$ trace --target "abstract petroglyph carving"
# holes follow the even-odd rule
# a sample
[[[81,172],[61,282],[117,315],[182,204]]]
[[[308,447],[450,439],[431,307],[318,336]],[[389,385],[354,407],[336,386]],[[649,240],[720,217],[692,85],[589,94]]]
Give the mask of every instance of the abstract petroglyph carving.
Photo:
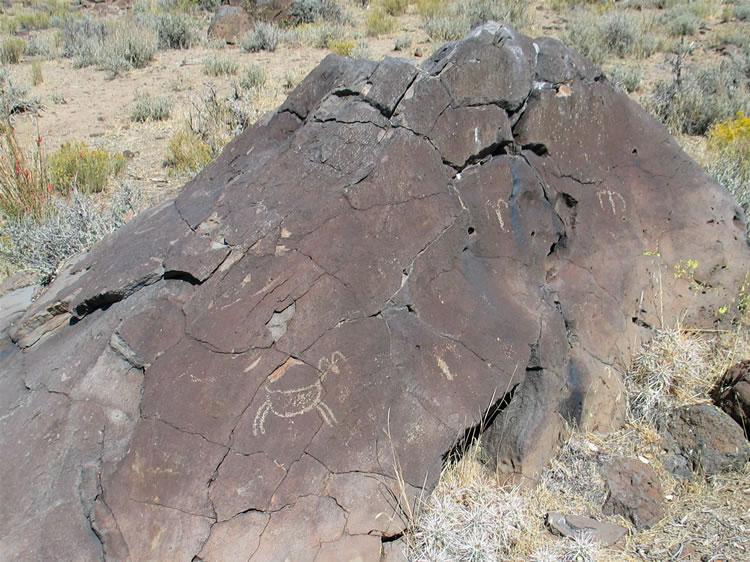
[[[488,199],[487,204],[487,208],[493,208],[495,212],[499,226],[503,232],[508,232],[503,219],[502,212],[503,210],[507,210],[509,207],[508,203],[503,199],[499,198],[493,207]],[[488,219],[489,217],[489,209],[488,211]]]
[[[605,210],[604,202],[608,201],[613,214],[617,216],[617,205],[616,200],[620,202],[621,210],[624,213],[627,207],[625,200],[619,193],[609,190],[601,190],[596,193],[602,210]]]
[[[290,357],[286,362],[267,377],[264,387],[266,394],[266,399],[257,411],[253,424],[253,435],[265,435],[265,421],[269,412],[281,418],[290,418],[298,416],[316,409],[324,422],[331,427],[337,421],[331,409],[322,401],[324,389],[322,383],[328,373],[340,374],[340,363],[345,360],[345,355],[335,350],[330,358],[324,357],[319,360],[317,369],[320,374],[314,383],[303,387],[291,389],[274,389],[273,384],[280,379],[292,367],[305,365],[305,363]]]

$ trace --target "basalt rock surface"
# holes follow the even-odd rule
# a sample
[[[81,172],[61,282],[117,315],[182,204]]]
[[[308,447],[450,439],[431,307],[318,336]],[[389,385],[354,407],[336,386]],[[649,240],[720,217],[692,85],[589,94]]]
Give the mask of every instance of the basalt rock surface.
[[[598,68],[554,40],[527,37],[492,22],[440,50],[420,66],[390,57],[376,64],[330,56],[304,80],[279,109],[238,137],[175,198],[147,211],[64,269],[10,331],[15,344],[3,347],[0,390],[0,559],[213,560],[375,560],[398,556],[397,539],[405,524],[399,504],[434,486],[445,458],[483,429],[497,468],[522,479],[533,476],[553,453],[565,419],[599,431],[619,426],[623,410],[621,375],[637,343],[661,322],[685,321],[706,326],[733,318],[735,288],[749,269],[744,221],[737,203],[682,152],[664,128],[608,83]]]

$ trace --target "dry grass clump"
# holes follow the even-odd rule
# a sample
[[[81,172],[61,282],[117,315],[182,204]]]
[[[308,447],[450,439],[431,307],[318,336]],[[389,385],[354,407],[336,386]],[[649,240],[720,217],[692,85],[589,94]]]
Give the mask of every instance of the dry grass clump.
[[[239,65],[237,61],[227,56],[213,54],[205,58],[203,64],[203,72],[210,76],[233,75],[237,73],[239,69]]]
[[[185,128],[177,131],[170,139],[168,147],[166,163],[177,172],[183,172],[196,173],[202,169],[212,158],[212,151],[210,146],[202,140],[200,136],[190,130]]]
[[[9,37],[2,40],[0,44],[0,61],[4,64],[15,64],[19,63],[26,48],[26,43],[23,39],[15,37]]]
[[[408,560],[413,561],[451,561],[456,560],[487,561],[507,559],[523,531],[523,524],[527,517],[525,502],[517,488],[501,486],[496,478],[486,470],[478,460],[478,450],[476,446],[458,463],[444,472],[437,487],[429,499],[419,507],[415,528],[408,541]]]
[[[520,0],[471,0],[467,2],[445,2],[438,0],[424,0],[418,3],[418,12],[422,17],[424,30],[431,39],[437,41],[445,41],[459,39],[471,29],[486,22],[491,20],[512,25],[517,28],[522,30],[529,26],[533,19],[527,2]]]
[[[135,99],[131,108],[130,116],[131,120],[138,122],[155,121],[160,121],[168,119],[170,115],[172,104],[171,100],[165,96],[153,96],[147,92],[136,92]]]
[[[572,20],[565,38],[566,43],[599,64],[612,57],[623,58],[627,57],[644,58],[658,50],[658,41],[653,24],[643,16],[629,11],[613,10],[602,15],[586,9],[576,9],[571,14]]]
[[[49,210],[52,187],[49,181],[47,167],[42,150],[42,138],[38,137],[36,145],[30,157],[19,143],[14,128],[6,117],[0,120],[0,218],[13,220],[28,217],[39,221]]]
[[[390,33],[395,30],[397,23],[396,19],[382,8],[378,7],[375,7],[368,11],[365,21],[365,26],[366,34],[371,37],[377,37],[377,36]]]
[[[224,145],[245,129],[258,114],[257,110],[253,108],[250,97],[259,89],[248,90],[249,96],[243,95],[242,91],[235,88],[234,92],[228,96],[220,96],[214,86],[209,84],[204,89],[198,98],[192,99],[192,107],[188,113],[186,127],[204,143],[209,146],[212,158],[219,154]]]
[[[636,419],[644,419],[651,422],[668,410],[680,404],[694,403],[701,395],[705,396],[712,385],[721,373],[711,372],[712,348],[706,338],[700,333],[686,331],[677,327],[658,331],[637,357],[625,381],[629,389],[631,410]]]
[[[259,91],[265,86],[267,79],[266,74],[262,67],[254,63],[250,63],[244,67],[244,71],[239,79],[239,84],[242,89],[249,90]]]

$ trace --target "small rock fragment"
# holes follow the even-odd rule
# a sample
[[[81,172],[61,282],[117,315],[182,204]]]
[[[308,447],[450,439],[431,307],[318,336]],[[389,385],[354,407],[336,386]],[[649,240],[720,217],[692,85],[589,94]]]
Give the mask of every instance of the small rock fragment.
[[[619,514],[632,521],[636,528],[640,530],[650,528],[660,520],[664,514],[662,489],[655,471],[647,465],[635,459],[627,458],[615,458],[604,467],[603,475],[608,489],[608,496],[603,506],[603,512],[608,515]]]
[[[569,538],[574,538],[583,534],[588,534],[599,544],[606,547],[610,546],[618,542],[627,533],[627,529],[619,525],[598,521],[592,518],[574,515],[567,515],[557,512],[548,512],[546,515],[546,523],[552,533]]]

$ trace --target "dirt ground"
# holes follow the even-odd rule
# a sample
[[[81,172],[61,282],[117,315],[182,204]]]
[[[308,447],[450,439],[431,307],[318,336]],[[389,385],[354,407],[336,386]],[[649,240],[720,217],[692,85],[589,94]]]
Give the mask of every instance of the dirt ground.
[[[52,153],[67,140],[85,140],[89,145],[128,157],[126,169],[119,181],[129,181],[141,188],[147,199],[153,203],[175,194],[188,178],[185,174],[172,174],[164,165],[169,138],[176,130],[184,126],[186,117],[203,92],[213,85],[221,96],[230,93],[236,76],[210,77],[203,72],[203,59],[220,52],[243,65],[252,62],[261,66],[267,75],[266,87],[253,103],[256,118],[280,105],[290,90],[285,86],[291,73],[298,82],[331,51],[300,44],[282,42],[274,52],[247,53],[237,46],[229,45],[221,49],[202,46],[184,50],[157,50],[154,61],[145,68],[132,70],[114,79],[108,79],[107,72],[90,67],[75,69],[71,60],[60,58],[42,62],[43,83],[31,88],[29,94],[42,100],[38,116],[26,114],[14,117],[20,140],[29,147],[38,134],[43,137],[43,148],[46,154]],[[407,14],[398,18],[398,27],[393,33],[377,38],[366,38],[373,59],[378,60],[386,56],[408,57],[419,61],[430,55],[440,44],[429,42],[413,5]],[[554,11],[547,2],[531,2],[533,22],[525,32],[535,36],[548,35],[564,39],[569,23],[566,13]],[[173,103],[170,119],[164,121],[137,123],[130,120],[130,109],[137,92],[169,97]],[[668,77],[672,67],[662,51],[646,59],[615,62],[621,66],[636,66],[644,73],[640,88],[630,95],[640,102],[652,89],[655,83]],[[703,26],[691,39],[694,48],[689,61],[699,64],[714,64],[722,55],[712,45],[711,36],[727,25],[718,21]],[[27,57],[19,64],[11,65],[11,74],[22,82],[30,83],[32,60]],[[98,15],[116,17],[127,9],[114,4],[93,4],[87,9]],[[701,138],[680,138],[682,145],[700,161],[705,144]],[[346,3],[355,20],[355,31],[362,29],[366,11],[353,3]],[[413,43],[407,51],[394,51],[395,38],[406,34],[412,37]],[[201,28],[204,38],[211,15],[203,14]],[[657,17],[657,10],[643,10],[645,17]],[[606,72],[613,65],[605,63]]]
[[[37,135],[42,136],[44,153],[51,154],[67,141],[84,140],[92,146],[127,155],[127,167],[120,180],[129,181],[141,188],[149,200],[154,203],[176,193],[189,177],[184,174],[172,174],[164,165],[169,138],[176,130],[182,127],[193,105],[208,88],[215,87],[218,95],[229,95],[238,76],[208,76],[202,71],[205,57],[218,54],[229,57],[243,66],[251,62],[260,66],[266,73],[266,86],[253,103],[256,118],[281,105],[291,89],[284,86],[291,73],[299,83],[331,50],[290,43],[280,43],[274,52],[262,51],[249,54],[233,44],[222,48],[196,47],[185,50],[161,50],[156,52],[154,61],[145,68],[129,70],[125,75],[109,80],[107,72],[93,67],[75,68],[71,59],[60,58],[42,62],[43,83],[30,88],[29,94],[42,100],[38,115],[24,114],[15,116],[15,127],[24,146],[31,146]],[[409,56],[418,61],[431,53],[434,48],[420,27],[418,16],[406,16],[399,19],[399,31],[386,37],[367,39],[373,59],[379,60],[386,56]],[[173,102],[170,118],[164,121],[134,122],[129,117],[136,93],[143,92],[158,96],[168,96]],[[407,32],[416,39],[407,53],[394,51],[394,37]],[[13,76],[29,84],[32,60],[27,60],[11,68]],[[205,34],[207,26],[206,20],[201,31]],[[415,51],[423,56],[414,57]]]

